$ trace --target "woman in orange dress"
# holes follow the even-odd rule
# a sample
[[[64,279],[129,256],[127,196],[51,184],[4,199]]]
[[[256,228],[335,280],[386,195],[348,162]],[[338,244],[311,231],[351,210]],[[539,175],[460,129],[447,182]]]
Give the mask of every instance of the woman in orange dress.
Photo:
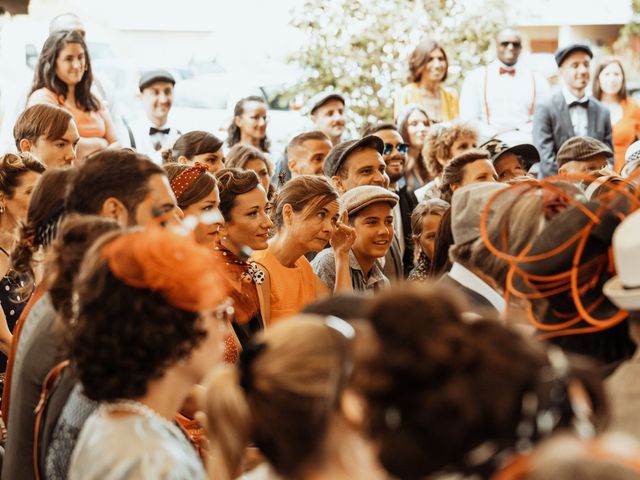
[[[640,138],[640,106],[631,98],[627,94],[624,69],[619,59],[611,56],[603,60],[596,70],[593,86],[593,96],[604,104],[610,110],[613,134],[614,158],[614,168],[619,174],[624,164],[624,158],[625,152],[629,145]]]
[[[45,42],[39,58],[30,95],[27,103],[27,107],[37,104],[50,104],[64,108],[73,115],[81,138],[78,144],[77,158],[83,158],[96,151],[101,150],[117,142],[114,126],[105,105],[91,92],[93,77],[88,50],[83,38],[77,31],[60,31],[51,34]]]
[[[355,239],[355,234],[352,227],[338,220],[338,194],[334,187],[323,177],[310,175],[302,175],[287,182],[279,191],[273,203],[272,216],[275,226],[275,235],[271,240],[267,249],[255,253],[252,258],[267,271],[266,281],[269,286],[270,296],[270,322],[274,323],[299,312],[308,304],[312,303],[322,296],[330,294],[329,290],[315,273],[304,255],[311,252],[320,252],[330,241],[335,253],[336,263],[336,281],[335,290],[352,291],[349,263],[349,251]]]

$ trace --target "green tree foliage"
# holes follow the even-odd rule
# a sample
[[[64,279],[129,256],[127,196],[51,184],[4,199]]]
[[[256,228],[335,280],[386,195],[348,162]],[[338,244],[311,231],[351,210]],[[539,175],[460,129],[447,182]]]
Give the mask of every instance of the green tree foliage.
[[[423,37],[435,38],[445,46],[450,66],[447,83],[459,87],[463,73],[491,59],[493,54],[492,41],[498,29],[506,24],[507,17],[505,0],[303,0],[293,14],[292,25],[301,31],[305,40],[289,60],[303,69],[304,75],[299,89],[305,98],[325,89],[334,88],[348,95],[352,120],[359,129],[364,123],[378,120],[393,121],[393,97],[396,90],[406,83],[408,55]]]

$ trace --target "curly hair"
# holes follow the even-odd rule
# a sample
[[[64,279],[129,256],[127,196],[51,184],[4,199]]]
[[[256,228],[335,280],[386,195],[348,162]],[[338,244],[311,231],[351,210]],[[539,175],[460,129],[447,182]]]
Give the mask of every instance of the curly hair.
[[[435,178],[441,175],[444,168],[442,164],[447,162],[452,158],[451,153],[451,148],[456,141],[461,138],[468,137],[473,139],[477,142],[478,136],[478,132],[471,124],[458,122],[448,127],[432,129],[425,143],[422,154],[426,161],[427,168],[431,176]]]
[[[523,397],[533,395],[537,399],[533,415],[553,408],[557,416],[552,430],[569,426],[575,417],[567,395],[568,379],[551,367],[551,358],[541,346],[530,342],[494,320],[463,321],[462,314],[454,299],[441,287],[431,285],[430,290],[417,287],[411,290],[389,290],[372,301],[368,317],[376,333],[377,345],[354,369],[363,373],[353,377],[354,387],[362,393],[366,403],[367,433],[379,447],[379,458],[385,469],[395,477],[413,480],[422,478],[447,468],[467,474],[479,474],[488,479],[496,466],[492,457],[476,463],[470,453],[479,446],[495,447],[494,455],[513,448],[520,437],[519,428],[523,421],[531,420],[524,412]],[[594,405],[598,415],[604,410],[602,388],[597,381],[586,390],[595,392]],[[533,425],[528,439],[535,443],[547,434]],[[426,322],[424,315],[428,310],[429,316]]]
[[[215,173],[215,177],[218,184],[220,195],[220,202],[219,209],[224,218],[225,222],[232,222],[231,212],[235,204],[235,200],[237,196],[247,193],[261,185],[258,176],[254,171],[246,170],[242,170],[239,168],[225,168]]]
[[[170,305],[160,293],[146,288],[135,288],[127,285],[114,276],[101,252],[102,247],[119,236],[122,232],[113,232],[94,244],[87,254],[74,284],[74,289],[77,294],[77,313],[74,317],[69,350],[71,360],[88,398],[97,401],[138,398],[146,394],[149,382],[162,377],[165,370],[174,363],[184,358],[205,339],[207,333],[201,326],[198,313],[182,310]]]
[[[228,128],[227,146],[232,147],[240,141],[241,137],[241,133],[240,129],[235,122],[235,118],[241,116],[244,112],[245,103],[250,102],[258,102],[264,104],[268,109],[268,106],[263,98],[259,96],[250,96],[243,98],[237,102],[234,108],[234,116]],[[264,152],[268,152],[271,143],[266,134],[265,137],[260,140],[260,149]]]
[[[104,234],[121,228],[117,222],[107,218],[89,215],[71,215],[64,220],[60,226],[58,236],[52,243],[50,253],[47,259],[45,270],[49,287],[48,291],[54,308],[66,331],[72,317],[71,296],[73,280],[77,274],[85,254],[94,242]]]
[[[56,62],[62,50],[67,44],[74,43],[81,45],[85,55],[86,69],[81,80],[75,87],[75,101],[78,107],[85,111],[100,111],[100,102],[91,92],[93,77],[89,52],[83,37],[75,30],[68,31],[64,30],[51,33],[43,45],[35,72],[31,93],[41,88],[45,88],[66,99],[68,92],[68,86],[56,75]]]

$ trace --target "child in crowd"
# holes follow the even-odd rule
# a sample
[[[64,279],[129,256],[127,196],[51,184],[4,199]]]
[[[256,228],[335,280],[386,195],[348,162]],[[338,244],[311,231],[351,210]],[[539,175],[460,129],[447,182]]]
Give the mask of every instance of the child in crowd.
[[[398,201],[398,196],[384,188],[378,186],[370,185],[356,187],[344,193],[340,200],[342,212],[346,212],[350,223],[355,229],[356,239],[349,253],[349,260],[351,279],[353,290],[362,292],[375,291],[389,285],[389,280],[383,273],[380,259],[384,258],[390,248],[393,237],[393,215],[392,210]],[[330,289],[334,288],[336,278],[334,253],[332,249],[325,249],[316,256],[312,263],[312,267],[316,273]]]
[[[468,150],[477,146],[478,138],[478,133],[472,126],[466,123],[454,123],[447,127],[434,128],[430,133],[423,150],[423,155],[426,160],[426,165],[433,180],[422,187],[414,190],[418,201],[427,200],[433,198],[440,198],[439,189],[441,182],[444,168],[452,158]]]

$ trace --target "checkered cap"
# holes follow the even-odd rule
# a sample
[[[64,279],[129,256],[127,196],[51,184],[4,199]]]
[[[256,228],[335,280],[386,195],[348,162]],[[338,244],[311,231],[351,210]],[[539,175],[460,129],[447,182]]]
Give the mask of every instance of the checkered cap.
[[[571,161],[587,161],[598,155],[605,155],[612,158],[613,154],[610,148],[602,142],[591,137],[583,136],[577,136],[571,138],[564,142],[558,151],[556,156],[558,168]]]

